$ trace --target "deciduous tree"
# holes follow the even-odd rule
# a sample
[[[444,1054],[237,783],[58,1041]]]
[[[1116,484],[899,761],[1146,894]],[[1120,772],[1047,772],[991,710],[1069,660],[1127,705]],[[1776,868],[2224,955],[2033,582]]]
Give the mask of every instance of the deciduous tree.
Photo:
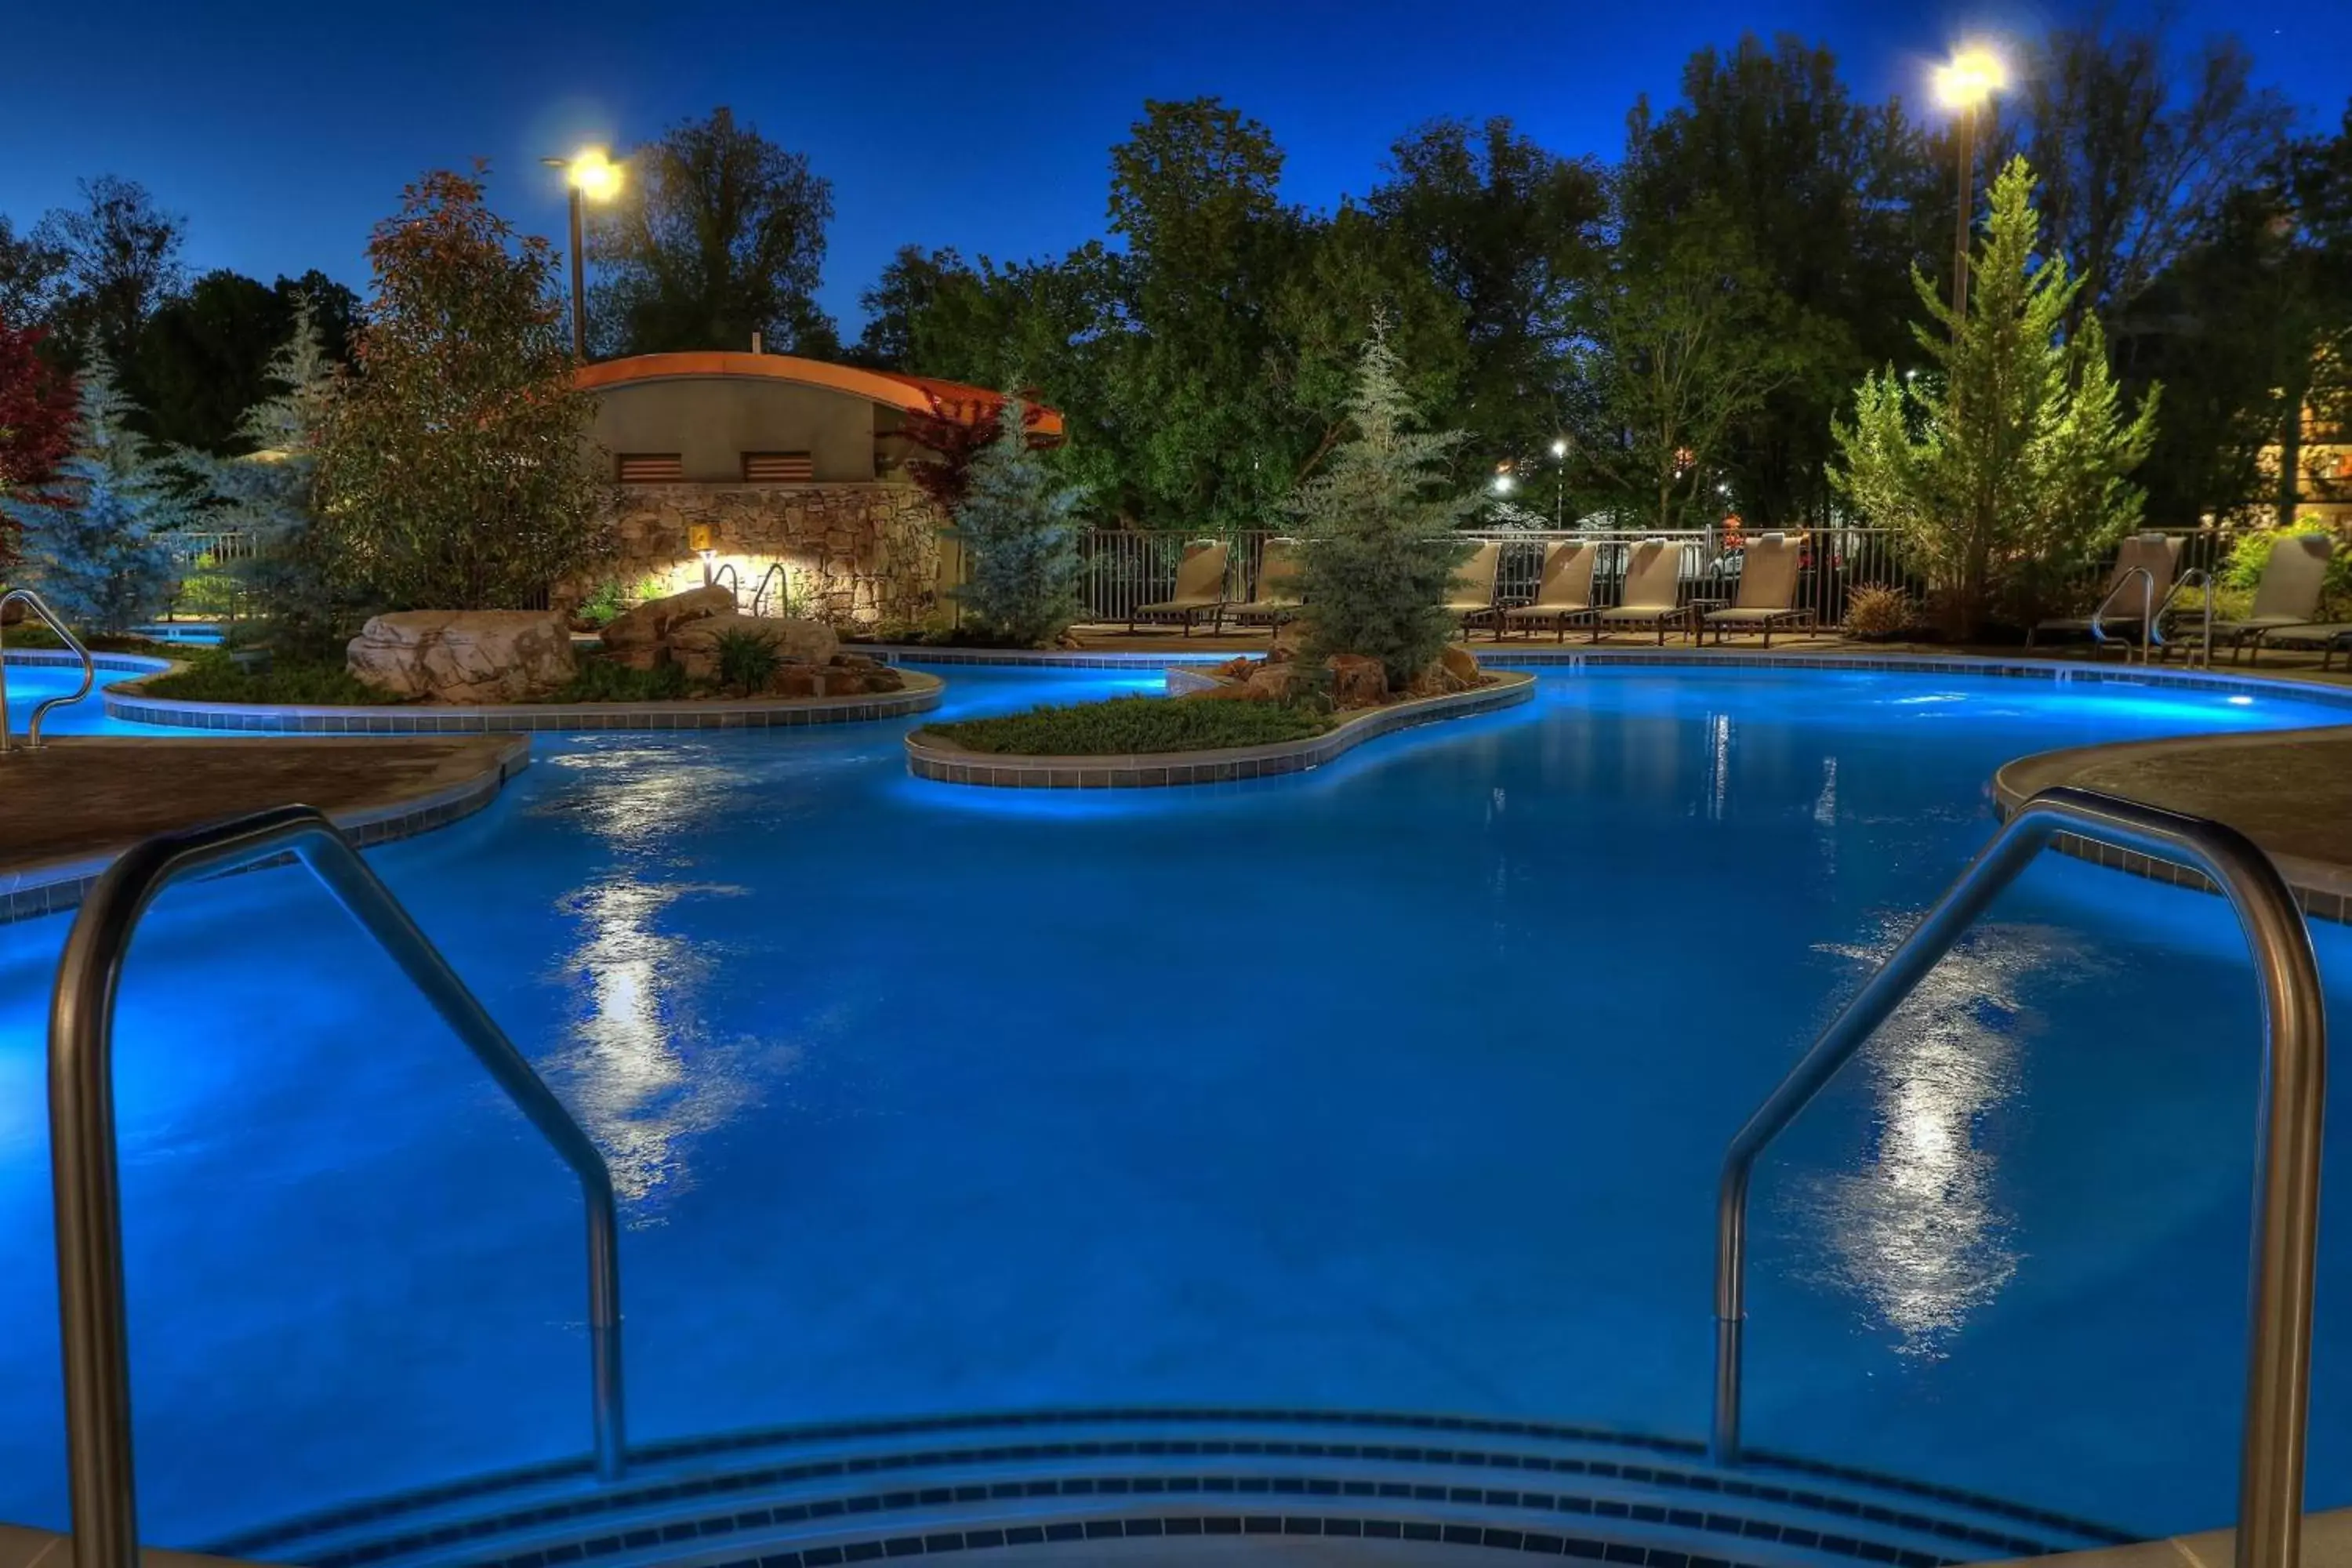
[[[46,214],[33,234],[36,241],[64,258],[62,279],[65,296],[54,310],[54,321],[71,353],[92,350],[105,355],[118,371],[130,364],[142,327],[159,306],[179,290],[184,276],[179,258],[184,238],[185,220],[159,209],[143,184],[110,174],[79,182],[83,205]]]
[[[369,608],[525,608],[540,604],[553,580],[590,567],[607,552],[610,498],[592,457],[590,396],[575,388],[553,250],[537,237],[521,237],[486,207],[481,179],[438,171],[406,189],[401,212],[377,226],[368,249],[375,283],[345,386],[331,405],[318,447],[320,545],[341,574],[336,588]]]
[[[704,120],[686,121],[629,154],[621,196],[609,211],[597,211],[588,248],[605,274],[598,288],[595,328],[600,347],[616,354],[718,349],[747,351],[756,331],[770,350],[828,357],[839,349],[834,325],[814,300],[834,209],[831,182],[814,173],[805,155],[784,149],[720,106]]]

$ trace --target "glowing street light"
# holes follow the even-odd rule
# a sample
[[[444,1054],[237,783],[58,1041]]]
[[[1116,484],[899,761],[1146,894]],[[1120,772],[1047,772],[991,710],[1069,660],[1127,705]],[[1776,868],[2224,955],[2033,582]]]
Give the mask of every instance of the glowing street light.
[[[567,158],[545,157],[541,161],[544,165],[564,170],[569,194],[569,208],[572,331],[575,359],[584,362],[586,324],[584,296],[583,224],[583,199],[605,203],[617,195],[623,182],[623,165],[612,160],[603,148],[590,146]]]
[[[1497,472],[1492,483],[1493,492],[1498,496],[1506,496],[1511,493],[1515,482],[1512,476],[1507,472]]]
[[[1957,114],[1958,190],[1953,281],[1953,304],[1956,337],[1966,313],[1969,287],[1969,241],[1973,209],[1975,147],[1978,115],[1990,106],[1993,95],[2007,86],[2007,70],[1998,55],[1982,45],[1970,45],[1958,49],[1950,61],[1935,68],[1932,84],[1938,102]]]

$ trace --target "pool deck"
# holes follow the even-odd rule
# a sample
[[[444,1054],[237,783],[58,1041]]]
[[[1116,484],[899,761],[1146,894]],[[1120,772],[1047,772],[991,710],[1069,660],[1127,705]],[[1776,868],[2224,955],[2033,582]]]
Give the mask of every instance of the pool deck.
[[[506,781],[529,764],[529,741],[520,736],[455,736],[392,740],[310,738],[261,742],[206,738],[68,736],[52,738],[40,752],[17,751],[0,761],[0,922],[73,908],[105,866],[140,838],[275,805],[299,802],[319,807],[361,844],[373,844],[425,831],[475,812],[493,800]]]

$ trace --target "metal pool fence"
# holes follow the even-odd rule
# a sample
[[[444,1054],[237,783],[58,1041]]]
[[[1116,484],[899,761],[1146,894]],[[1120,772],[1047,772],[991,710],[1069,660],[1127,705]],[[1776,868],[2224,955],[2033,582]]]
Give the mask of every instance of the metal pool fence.
[[[1464,538],[1502,543],[1496,595],[1504,602],[1535,597],[1545,546],[1565,539],[1598,544],[1592,602],[1604,606],[1620,603],[1633,549],[1648,539],[1665,538],[1682,551],[1679,595],[1683,601],[1731,600],[1737,594],[1743,556],[1740,536],[1723,530],[1657,531],[1569,531],[1475,532]],[[1223,596],[1235,603],[1255,599],[1266,542],[1286,536],[1269,530],[1214,537],[1096,529],[1081,540],[1085,618],[1097,623],[1124,623],[1140,606],[1171,597],[1181,561],[1205,543],[1223,542],[1228,551]],[[1796,607],[1811,610],[1818,624],[1831,627],[1843,621],[1849,595],[1864,587],[1895,587],[1923,598],[1929,584],[1909,563],[1898,535],[1885,528],[1839,526],[1801,531]],[[2087,612],[2112,568],[2113,552],[2069,569],[2055,588],[2060,607]],[[2225,542],[2210,530],[2169,530],[2182,538],[2179,570],[2215,567]]]
[[[239,531],[176,532],[166,536],[166,544],[177,582],[168,614],[173,618],[235,619],[247,610],[247,584],[237,563],[252,559],[257,553],[254,537]]]

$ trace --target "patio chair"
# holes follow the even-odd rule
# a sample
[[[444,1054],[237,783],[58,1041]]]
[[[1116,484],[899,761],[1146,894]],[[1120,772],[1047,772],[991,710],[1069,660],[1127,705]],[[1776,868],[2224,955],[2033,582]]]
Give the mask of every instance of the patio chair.
[[[1454,572],[1444,609],[1457,619],[1465,642],[1474,625],[1496,619],[1498,614],[1496,594],[1502,546],[1498,542],[1481,542],[1468,559]]]
[[[2324,672],[2331,669],[2335,653],[2339,650],[2352,652],[2352,623],[2320,623],[2315,622],[2272,629],[2264,637],[2263,645],[2273,647],[2294,647],[2320,648],[2324,656],[2320,668]],[[2352,668],[2352,659],[2347,659],[2347,668]]]
[[[1599,546],[1590,541],[1552,542],[1544,549],[1537,594],[1531,603],[1505,609],[1497,637],[1517,626],[1531,633],[1538,625],[1550,625],[1556,631],[1556,640],[1564,641],[1567,626],[1589,619],[1594,612],[1591,595]]]
[[[1597,643],[1605,631],[1625,626],[1654,629],[1660,647],[1669,621],[1689,626],[1688,611],[1679,598],[1683,545],[1655,537],[1633,547],[1620,605],[1599,612],[1592,621],[1591,641]]]
[[[2147,635],[2143,614],[2149,605],[2160,605],[2171,587],[2181,540],[2153,531],[2127,537],[2119,547],[2116,562],[2102,595],[2102,605],[2113,600],[2105,615],[2047,618],[2029,629],[2026,646],[2031,648],[2044,631],[2093,635],[2095,618],[2101,632],[2110,627],[2136,630],[2144,643]],[[2152,591],[2133,575],[2135,569],[2146,569],[2152,579]]]
[[[1203,619],[1210,620],[1214,634],[1218,616],[1227,602],[1223,592],[1229,554],[1228,545],[1221,542],[1200,542],[1189,547],[1178,568],[1173,592],[1170,599],[1139,606],[1130,613],[1129,630],[1131,635],[1140,621],[1181,621],[1187,638],[1195,624]]]
[[[1297,557],[1298,541],[1278,538],[1268,540],[1263,546],[1254,597],[1247,602],[1225,605],[1220,614],[1219,625],[1227,620],[1241,625],[1278,626],[1297,616],[1304,605],[1297,584],[1298,563]]]
[[[2275,542],[2259,580],[2251,613],[2242,619],[2214,621],[2211,629],[2216,645],[2227,638],[2234,664],[2242,651],[2249,651],[2248,663],[2257,663],[2263,640],[2276,634],[2315,625],[2335,543],[2331,534],[2292,535]],[[2331,653],[2333,638],[2323,644]]]
[[[1728,631],[1760,631],[1767,649],[1775,628],[1810,626],[1815,617],[1812,609],[1794,606],[1801,553],[1798,543],[1783,532],[1767,532],[1750,541],[1744,549],[1737,593],[1732,606],[1711,611],[1702,618],[1700,635],[1703,641],[1706,627],[1714,627],[1718,647]]]

